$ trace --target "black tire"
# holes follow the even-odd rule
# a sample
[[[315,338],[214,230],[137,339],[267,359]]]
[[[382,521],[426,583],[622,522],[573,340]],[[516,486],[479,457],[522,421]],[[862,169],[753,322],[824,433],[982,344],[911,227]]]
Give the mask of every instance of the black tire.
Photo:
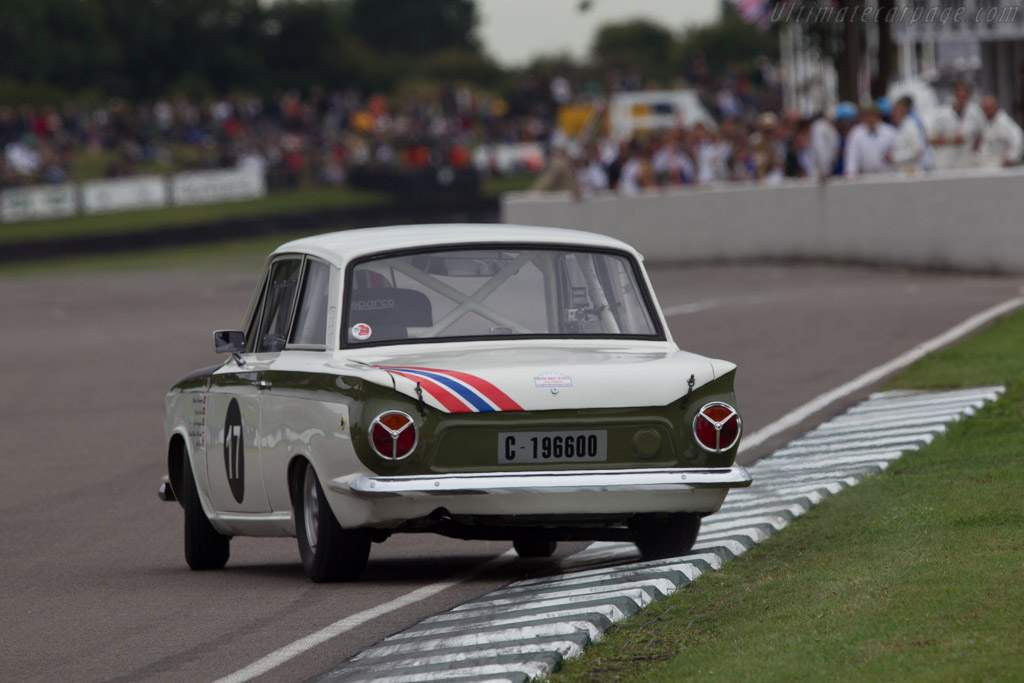
[[[677,513],[669,515],[639,515],[630,520],[629,527],[634,541],[644,558],[653,559],[683,555],[691,550],[696,541],[701,525],[701,518],[695,513]]]
[[[228,561],[230,550],[230,537],[220,533],[213,527],[202,508],[189,458],[185,457],[183,461],[183,478],[182,505],[185,513],[184,532],[184,548],[186,561],[191,570],[201,570],[222,569]]]
[[[306,575],[315,582],[355,581],[366,566],[372,538],[368,531],[342,529],[328,503],[320,483],[311,465],[307,461],[297,467],[293,503],[296,532],[301,559]]]
[[[557,546],[557,542],[540,538],[520,538],[513,541],[513,546],[520,558],[542,558],[552,556]]]

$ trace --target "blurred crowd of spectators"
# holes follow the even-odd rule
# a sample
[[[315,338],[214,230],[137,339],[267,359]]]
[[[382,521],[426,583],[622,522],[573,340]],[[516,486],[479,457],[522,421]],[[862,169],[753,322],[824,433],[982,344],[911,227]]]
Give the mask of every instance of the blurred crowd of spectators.
[[[827,115],[807,117],[797,112],[781,112],[780,76],[772,63],[763,59],[750,68],[713,78],[698,57],[685,73],[685,87],[695,89],[712,119],[690,125],[682,119],[673,127],[617,141],[607,136],[608,126],[570,140],[556,133],[557,110],[564,105],[602,105],[609,93],[640,90],[646,85],[638,74],[613,71],[600,82],[575,82],[563,76],[525,75],[502,99],[454,86],[399,98],[336,91],[286,92],[268,100],[246,95],[198,102],[181,95],[146,103],[130,103],[114,98],[103,107],[0,107],[0,187],[170,171],[238,167],[264,172],[271,187],[286,188],[307,184],[342,185],[353,166],[370,165],[414,168],[471,166],[474,148],[480,144],[532,142],[549,146],[547,168],[534,185],[538,189],[570,189],[581,195],[610,191],[631,194],[650,187],[735,182],[772,184],[787,178],[822,179],[900,170],[925,172],[938,168],[1019,164],[1024,153],[1024,136],[1019,125],[987,95],[976,102],[968,85],[957,84],[951,104],[924,117],[908,97],[893,103],[883,100],[862,109],[844,102]],[[91,158],[102,166],[76,172],[76,165],[88,165]],[[539,170],[541,159],[522,170]]]
[[[1015,166],[1024,158],[1024,132],[1018,122],[1000,108],[994,96],[986,95],[976,102],[969,84],[955,84],[951,103],[929,114],[927,124],[910,96],[891,102],[884,98],[861,109],[851,103],[840,103],[830,117],[821,114],[807,117],[796,111],[779,114],[758,108],[737,93],[719,90],[715,99],[716,125],[679,125],[668,130],[643,133],[628,140],[596,139],[577,146],[567,140],[552,149],[550,165],[533,187],[538,190],[571,190],[583,196],[609,191],[630,195],[646,188],[681,185],[706,185],[727,182],[774,184],[788,178],[824,181],[832,177],[853,178],[870,174],[898,172],[913,173],[956,168]]]
[[[362,97],[352,92],[313,91],[305,96],[293,90],[267,101],[248,95],[197,102],[182,95],[154,102],[134,104],[115,98],[104,106],[92,108],[73,106],[36,108],[0,106],[0,187],[74,179],[74,164],[90,157],[103,160],[101,177],[132,175],[154,168],[185,170],[250,166],[265,171],[271,187],[292,187],[308,181],[326,185],[343,184],[349,164],[380,164],[411,167],[450,165],[456,167],[469,165],[471,148],[482,141],[544,140],[549,132],[554,110],[537,106],[533,93],[543,85],[527,80],[507,99],[479,96],[464,88],[448,87],[429,97],[404,97],[401,103],[383,96]]]
[[[534,142],[547,145],[555,129],[560,105],[596,102],[615,92],[641,90],[647,85],[639,72],[623,70],[610,72],[598,78],[572,79],[559,75],[523,74],[500,98],[451,85],[419,95],[365,97],[351,91],[285,92],[267,100],[248,95],[197,101],[180,94],[152,102],[131,103],[115,97],[103,106],[89,107],[67,104],[61,107],[0,106],[0,187],[132,175],[144,172],[239,167],[263,169],[271,187],[292,187],[305,183],[339,185],[345,182],[347,168],[365,164],[412,168],[447,165],[457,167],[470,165],[473,148],[480,144]],[[776,69],[765,59],[748,71],[736,70],[722,78],[711,78],[706,63],[699,57],[694,59],[685,74],[687,86],[696,88],[722,119],[741,118],[777,108],[781,100]],[[544,160],[530,160],[515,170],[536,171]]]

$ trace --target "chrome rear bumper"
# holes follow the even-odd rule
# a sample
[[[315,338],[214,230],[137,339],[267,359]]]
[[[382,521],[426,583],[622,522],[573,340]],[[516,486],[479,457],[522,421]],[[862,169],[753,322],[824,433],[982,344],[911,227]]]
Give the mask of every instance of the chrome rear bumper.
[[[359,497],[370,498],[520,494],[663,491],[681,491],[699,489],[724,489],[750,486],[752,478],[742,465],[728,468],[671,468],[616,470],[566,470],[554,472],[513,472],[505,473],[359,477],[348,483],[349,491]]]

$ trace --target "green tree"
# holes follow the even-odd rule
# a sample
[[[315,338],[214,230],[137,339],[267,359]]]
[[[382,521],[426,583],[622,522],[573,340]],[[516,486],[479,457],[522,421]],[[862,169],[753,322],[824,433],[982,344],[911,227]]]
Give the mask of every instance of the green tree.
[[[471,0],[359,0],[353,0],[351,8],[353,32],[361,38],[373,50],[385,53],[396,53],[420,55],[450,48],[479,50],[479,42],[475,35],[478,18],[475,5]]]
[[[105,21],[105,14],[102,8],[85,0],[4,0],[0,5],[0,78],[25,83],[38,83],[70,90],[77,90],[91,85],[95,73],[110,70],[120,62],[120,50]]]
[[[734,4],[728,0],[722,0],[720,18],[715,23],[690,29],[684,32],[677,48],[674,65],[682,73],[698,53],[704,57],[713,75],[722,75],[735,65],[748,65],[761,55],[776,59],[779,51],[777,34],[773,31],[763,31],[742,19],[738,13]]]
[[[303,2],[291,0],[270,6],[266,12],[261,29],[262,51],[268,73],[269,84],[273,87],[287,87],[306,88],[316,85],[327,87],[337,86],[345,82],[359,81],[371,59],[362,43],[350,31],[349,5],[335,2]]]
[[[624,23],[605,25],[599,29],[591,51],[597,67],[604,70],[613,69],[635,69],[650,77],[662,78],[670,74],[670,58],[673,50],[674,40],[672,33],[662,26],[645,20],[636,20]]]
[[[104,9],[106,25],[120,47],[120,60],[115,70],[97,74],[97,80],[114,94],[147,97],[162,94],[174,85],[183,81],[206,84],[214,93],[233,87],[253,87],[262,72],[262,61],[253,37],[261,19],[261,9],[257,0],[94,0]]]

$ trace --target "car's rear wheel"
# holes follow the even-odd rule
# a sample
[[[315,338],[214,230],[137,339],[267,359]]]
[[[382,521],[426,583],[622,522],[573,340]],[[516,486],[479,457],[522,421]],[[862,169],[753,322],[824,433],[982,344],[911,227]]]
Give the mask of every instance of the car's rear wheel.
[[[311,465],[307,461],[299,466],[296,476],[298,485],[294,495],[293,506],[299,550],[304,570],[307,576],[316,582],[351,581],[357,579],[367,563],[371,541],[369,533],[363,530],[348,530],[342,529],[328,503],[320,483]]]
[[[201,570],[220,569],[224,567],[229,557],[231,537],[221,534],[213,527],[202,508],[189,458],[185,457],[183,461],[182,505],[185,513],[184,536],[184,548],[187,565],[193,570]]]
[[[513,541],[513,546],[520,558],[537,558],[550,557],[555,552],[557,545],[556,541],[534,538],[520,538]]]
[[[643,556],[650,559],[682,555],[691,550],[696,541],[701,525],[701,518],[695,513],[677,513],[669,515],[638,515],[629,522],[629,528],[634,541]]]

